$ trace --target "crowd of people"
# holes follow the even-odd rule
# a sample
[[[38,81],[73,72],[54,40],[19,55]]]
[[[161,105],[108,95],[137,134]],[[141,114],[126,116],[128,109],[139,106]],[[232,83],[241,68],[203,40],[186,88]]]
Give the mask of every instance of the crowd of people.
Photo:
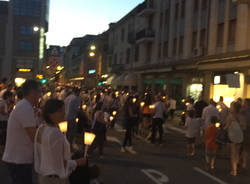
[[[33,80],[27,80],[20,88],[16,88],[11,85],[6,85],[6,80],[1,84],[0,99],[0,134],[1,152],[3,152],[3,161],[8,167],[13,184],[33,184],[33,166],[37,174],[39,184],[48,184],[56,183],[65,184],[69,182],[74,183],[80,178],[94,184],[98,182],[98,177],[100,173],[98,166],[89,164],[88,157],[98,148],[100,160],[105,156],[104,148],[107,131],[117,125],[122,126],[125,130],[124,139],[120,149],[124,152],[136,154],[132,143],[133,137],[142,137],[149,143],[163,145],[163,125],[168,118],[171,122],[175,116],[177,102],[174,98],[164,93],[159,93],[153,96],[150,91],[141,93],[124,90],[114,90],[110,87],[97,88],[90,90],[82,90],[76,87],[60,86],[50,89],[43,87],[37,82]],[[230,108],[225,105],[222,96],[217,104],[211,99],[208,105],[201,97],[196,102],[189,96],[184,102],[185,110],[181,116],[181,124],[187,128],[187,156],[194,156],[196,152],[196,144],[205,144],[205,153],[206,169],[215,169],[215,158],[219,147],[225,150],[230,150],[232,167],[231,175],[237,176],[239,163],[244,170],[247,166],[247,158],[250,145],[250,100],[246,98],[244,102],[240,99],[232,103]],[[95,138],[88,151],[88,156],[84,155],[84,144],[82,139],[84,131],[90,131],[95,134]],[[68,125],[66,134],[60,131],[58,124],[66,120]]]

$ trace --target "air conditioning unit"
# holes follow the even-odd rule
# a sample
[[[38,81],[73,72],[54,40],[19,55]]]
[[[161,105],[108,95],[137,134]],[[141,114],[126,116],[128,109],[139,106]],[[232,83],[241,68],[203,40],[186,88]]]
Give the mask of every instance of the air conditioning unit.
[[[193,57],[197,57],[205,55],[204,54],[204,48],[200,47],[196,47],[198,48],[194,48],[192,52],[193,56]]]

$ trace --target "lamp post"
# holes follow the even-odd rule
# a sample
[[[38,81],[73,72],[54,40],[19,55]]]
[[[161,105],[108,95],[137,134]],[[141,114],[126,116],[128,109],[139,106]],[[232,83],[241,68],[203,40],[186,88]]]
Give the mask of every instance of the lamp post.
[[[85,148],[84,157],[88,156],[87,155],[88,148],[93,142],[96,136],[95,135],[95,134],[89,132],[85,132],[84,135],[84,140]]]

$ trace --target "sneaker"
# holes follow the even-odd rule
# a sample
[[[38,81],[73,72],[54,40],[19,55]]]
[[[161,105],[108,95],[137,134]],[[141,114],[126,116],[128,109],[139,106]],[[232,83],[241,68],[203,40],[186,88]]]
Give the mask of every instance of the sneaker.
[[[121,147],[121,151],[122,153],[126,152],[125,148],[123,147]]]
[[[132,154],[137,154],[136,151],[134,151],[132,146],[128,147],[127,146],[127,151]]]

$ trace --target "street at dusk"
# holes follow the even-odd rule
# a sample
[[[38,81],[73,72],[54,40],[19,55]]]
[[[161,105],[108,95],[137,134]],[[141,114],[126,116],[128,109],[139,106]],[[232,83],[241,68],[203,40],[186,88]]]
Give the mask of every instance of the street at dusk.
[[[250,184],[250,0],[100,0],[0,0],[0,172],[1,184],[180,184],[188,183],[199,184]]]

